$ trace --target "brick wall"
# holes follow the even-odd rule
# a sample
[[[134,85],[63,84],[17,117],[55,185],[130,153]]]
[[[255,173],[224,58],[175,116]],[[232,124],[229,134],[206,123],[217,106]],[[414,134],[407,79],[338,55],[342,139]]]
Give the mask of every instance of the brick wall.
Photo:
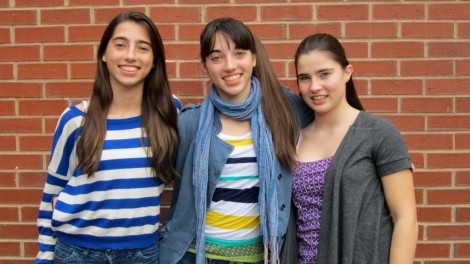
[[[301,39],[314,32],[327,32],[338,36],[344,44],[354,67],[358,90],[365,106],[369,111],[387,118],[397,125],[404,135],[416,167],[414,175],[420,232],[415,263],[470,263],[470,11],[470,1],[421,0],[357,1],[336,0],[312,1],[284,0],[83,0],[0,0],[0,263],[31,263],[37,251],[35,221],[51,145],[51,138],[58,116],[66,106],[89,96],[95,70],[94,58],[98,41],[106,24],[120,11],[134,9],[146,12],[156,23],[165,41],[169,75],[173,91],[186,103],[200,101],[206,92],[208,81],[200,67],[198,56],[198,36],[205,23],[217,17],[232,16],[244,21],[263,40],[280,79],[295,90],[293,54]],[[165,192],[164,203],[168,204],[170,192]]]

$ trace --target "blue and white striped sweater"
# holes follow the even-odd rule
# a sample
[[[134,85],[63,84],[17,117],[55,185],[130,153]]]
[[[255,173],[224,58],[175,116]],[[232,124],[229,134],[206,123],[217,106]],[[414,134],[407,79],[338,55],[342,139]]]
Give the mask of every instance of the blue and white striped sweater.
[[[77,133],[83,118],[84,113],[75,106],[71,106],[64,111],[59,120],[54,137],[48,173],[38,216],[39,242],[40,251],[37,256],[36,263],[52,263],[56,237],[65,243],[95,249],[111,249],[115,250],[145,247],[155,243],[158,238],[158,224],[160,220],[160,196],[163,190],[163,183],[157,179],[152,172],[147,154],[147,147],[141,145],[146,142],[146,138],[142,138],[141,119],[137,117],[122,119],[107,120],[107,131],[102,154],[102,159],[98,170],[93,177],[88,177],[77,167],[76,144]],[[53,212],[51,202],[55,194],[60,196]],[[175,98],[175,103],[181,104]]]

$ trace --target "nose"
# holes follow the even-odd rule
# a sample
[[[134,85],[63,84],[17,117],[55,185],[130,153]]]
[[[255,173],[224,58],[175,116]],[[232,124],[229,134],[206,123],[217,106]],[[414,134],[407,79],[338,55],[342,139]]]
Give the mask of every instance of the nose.
[[[227,56],[225,61],[225,65],[224,70],[227,71],[231,71],[235,69],[235,63],[231,56]]]
[[[135,59],[136,53],[135,55],[136,51],[136,47],[132,47],[134,46],[132,44],[127,50],[125,55],[125,59],[127,60],[131,60],[131,61]]]
[[[321,86],[319,81],[315,80],[312,79],[310,86],[310,90],[313,92],[317,92],[317,91],[321,90]]]

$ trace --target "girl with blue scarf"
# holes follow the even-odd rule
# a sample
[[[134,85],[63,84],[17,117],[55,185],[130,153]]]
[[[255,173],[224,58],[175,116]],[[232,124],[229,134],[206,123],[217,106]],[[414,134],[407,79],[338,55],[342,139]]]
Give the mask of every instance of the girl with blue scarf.
[[[165,264],[180,263],[266,263],[278,263],[280,251],[289,219],[292,181],[290,169],[294,164],[297,123],[288,101],[300,98],[284,91],[278,81],[261,44],[244,24],[232,18],[221,18],[210,22],[201,33],[200,39],[202,64],[212,83],[209,94],[201,104],[188,106],[180,113],[179,122],[180,145],[177,152],[176,167],[180,175],[175,181],[170,210],[162,228],[160,245],[161,249],[160,262]]]

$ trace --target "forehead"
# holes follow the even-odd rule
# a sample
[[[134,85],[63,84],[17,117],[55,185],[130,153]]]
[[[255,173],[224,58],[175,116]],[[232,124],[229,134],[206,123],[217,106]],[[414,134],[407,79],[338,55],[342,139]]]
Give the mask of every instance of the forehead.
[[[214,36],[214,44],[212,50],[229,50],[237,48],[234,46],[236,46],[233,40],[228,36],[227,35],[220,32],[217,32]]]
[[[131,21],[124,21],[116,26],[113,33],[112,40],[116,38],[124,38],[128,40],[137,41],[145,41],[150,43],[150,37],[145,27],[135,22]]]
[[[327,51],[315,50],[309,52],[305,54],[300,55],[297,62],[297,67],[300,71],[304,69],[306,70],[309,69],[316,69],[328,67],[330,68],[336,66],[340,66],[339,63],[334,60],[332,54]]]

